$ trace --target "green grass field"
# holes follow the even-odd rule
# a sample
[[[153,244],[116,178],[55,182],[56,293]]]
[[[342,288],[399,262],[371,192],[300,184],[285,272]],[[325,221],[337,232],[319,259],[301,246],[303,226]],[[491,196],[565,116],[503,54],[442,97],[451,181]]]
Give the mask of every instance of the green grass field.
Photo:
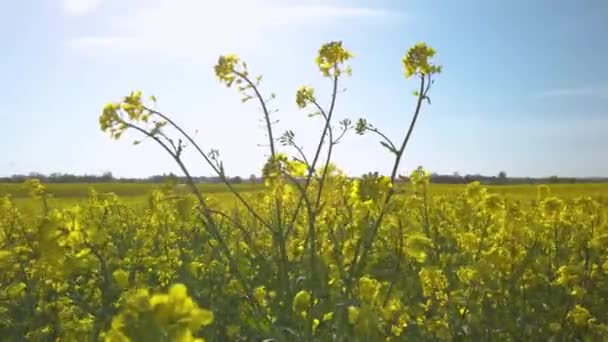
[[[588,196],[604,200],[608,200],[608,183],[590,183],[586,184],[548,184],[552,194],[558,197],[566,199],[570,199],[582,196]],[[533,199],[537,197],[538,185],[487,185],[489,192],[504,195],[514,199],[522,200]],[[430,190],[432,194],[439,194],[447,192],[461,192],[466,185],[436,184],[431,184]]]
[[[153,189],[160,187],[160,184],[146,183],[92,183],[88,184],[84,183],[63,183],[59,184],[46,184],[48,191],[58,198],[78,198],[87,197],[90,187],[101,193],[107,193],[111,192],[121,197],[145,196]],[[28,189],[23,184],[17,183],[0,183],[0,196],[6,195],[10,194],[13,198],[29,197]],[[206,193],[219,193],[227,191],[225,184],[204,184],[199,186],[200,190]],[[243,183],[245,184],[235,184],[234,187],[240,191],[252,191],[260,188],[260,184]]]
[[[64,183],[60,184],[45,184],[52,197],[49,201],[50,208],[65,208],[87,201],[89,190],[93,189],[100,193],[113,193],[119,196],[123,202],[136,208],[144,208],[147,204],[147,197],[153,189],[158,189],[162,184],[142,183]],[[22,184],[16,183],[0,183],[0,197],[9,195],[17,206],[26,212],[40,212],[43,208],[41,202],[32,200],[29,194],[29,190]],[[234,200],[232,194],[228,192],[225,184],[203,184],[198,186],[202,192],[211,196],[223,202],[227,203]],[[260,189],[261,185],[248,183],[246,184],[235,184],[234,187],[241,192],[248,192]]]
[[[63,184],[45,184],[54,197],[48,202],[51,208],[63,208],[87,201],[88,191],[92,188],[101,193],[115,193],[126,203],[135,207],[145,207],[147,203],[146,198],[152,190],[161,186],[161,184],[141,183],[67,183]],[[593,183],[589,184],[560,184],[550,185],[551,193],[561,198],[570,199],[581,196],[588,196],[598,199],[602,202],[608,202],[608,183]],[[0,197],[10,195],[14,202],[22,209],[28,211],[39,211],[42,204],[30,198],[28,191],[23,184],[7,183],[0,183]],[[523,201],[532,200],[536,197],[538,185],[491,185],[487,187],[490,192],[504,195],[510,198]],[[199,190],[224,203],[234,202],[234,197],[227,190],[225,184],[199,184]],[[463,191],[465,185],[439,184],[431,184],[430,191],[431,195],[451,194]],[[242,183],[233,185],[241,192],[249,192],[261,189],[261,184]]]

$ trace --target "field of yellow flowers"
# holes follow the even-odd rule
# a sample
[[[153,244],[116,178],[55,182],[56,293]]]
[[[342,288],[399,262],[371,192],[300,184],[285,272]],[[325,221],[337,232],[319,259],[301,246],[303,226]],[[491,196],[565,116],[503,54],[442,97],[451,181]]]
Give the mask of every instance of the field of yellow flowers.
[[[42,207],[40,214],[23,213],[9,196],[0,197],[0,339],[10,341],[424,341],[608,341],[608,204],[602,196],[557,196],[545,185],[524,199],[490,191],[477,182],[451,192],[432,192],[429,173],[420,167],[410,174],[411,191],[404,191],[397,182],[400,163],[423,104],[430,104],[429,89],[442,68],[431,61],[436,51],[421,42],[409,49],[403,59],[404,76],[418,81],[415,113],[402,140],[394,141],[365,119],[340,121],[338,126],[333,125],[334,106],[341,78],[352,74],[346,62],[353,57],[338,41],[322,45],[316,60],[320,73],[333,84],[330,106],[319,105],[314,89],[305,85],[296,92],[296,104],[324,124],[316,149],[307,155],[290,131],[275,139],[270,111],[260,89],[260,77],[252,77],[246,63],[233,54],[220,57],[214,73],[225,86],[236,88],[245,101],[258,101],[266,124],[270,155],[263,169],[264,185],[258,191],[240,192],[228,179],[217,150],[206,151],[174,119],[146,105],[139,90],[105,107],[98,123],[115,140],[133,133],[158,145],[171,156],[187,180],[190,193],[176,192],[172,186],[159,187],[148,196],[145,208],[134,208],[112,193],[91,190],[85,202],[61,208],[53,207],[48,187],[33,179],[27,182],[30,194]],[[354,129],[357,134],[376,134],[394,162],[391,174],[352,179],[331,162],[334,148],[345,134]],[[226,206],[194,183],[182,154],[186,144],[222,180],[235,205]]]
[[[175,195],[169,187],[157,189],[149,198],[150,207],[142,212],[122,203],[116,195],[91,192],[86,204],[34,215],[22,215],[7,196],[0,201],[0,334],[4,340],[35,340],[92,341],[100,337],[110,341],[194,340],[194,335],[211,341],[292,340],[533,340],[551,338],[558,340],[607,339],[608,329],[605,313],[608,306],[608,206],[588,197],[562,200],[551,195],[549,187],[539,186],[537,197],[526,202],[490,193],[476,182],[448,195],[428,195],[426,174],[420,171],[412,177],[415,193],[395,197],[365,262],[357,267],[357,246],[363,243],[371,219],[379,212],[379,199],[389,190],[388,183],[350,180],[334,169],[328,177],[328,191],[316,222],[315,253],[311,259],[308,249],[306,218],[297,218],[289,231],[278,232],[247,213],[214,214],[218,236],[206,230],[193,195]],[[258,213],[273,220],[287,221],[292,218],[274,216],[277,195],[285,211],[297,207],[298,193],[292,187],[278,186],[246,195]],[[44,200],[44,185],[32,184],[39,202]]]

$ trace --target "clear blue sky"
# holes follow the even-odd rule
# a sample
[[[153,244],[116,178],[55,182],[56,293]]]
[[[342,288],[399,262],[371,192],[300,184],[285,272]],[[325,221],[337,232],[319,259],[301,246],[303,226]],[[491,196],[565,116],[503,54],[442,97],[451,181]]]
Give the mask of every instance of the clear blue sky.
[[[410,45],[422,40],[437,49],[437,62],[445,66],[432,91],[432,106],[425,107],[400,170],[407,173],[419,164],[434,172],[497,174],[501,169],[514,176],[608,176],[608,2],[604,0],[587,1],[521,0],[499,1],[388,1],[152,0],[37,0],[4,2],[0,14],[0,175],[31,172],[112,173],[118,176],[144,176],[177,170],[170,158],[150,142],[133,147],[128,140],[112,141],[99,130],[97,119],[104,104],[137,88],[158,98],[159,106],[193,131],[198,129],[197,140],[207,148],[218,148],[230,175],[259,174],[266,151],[259,111],[253,102],[242,106],[234,89],[227,89],[216,80],[212,68],[219,54],[233,51],[246,59],[252,72],[264,75],[263,92],[277,92],[277,133],[291,127],[310,154],[320,123],[295,106],[295,89],[304,84],[315,86],[320,99],[328,103],[330,82],[320,77],[313,60],[319,45],[330,40],[341,40],[356,56],[352,62],[353,76],[342,84],[348,90],[338,96],[337,118],[364,116],[394,138],[402,136],[412,115],[414,81],[402,77],[401,57]],[[336,163],[353,175],[376,170],[388,173],[392,160],[374,138],[351,135],[336,150]],[[188,158],[196,175],[210,175],[210,171],[195,158]]]

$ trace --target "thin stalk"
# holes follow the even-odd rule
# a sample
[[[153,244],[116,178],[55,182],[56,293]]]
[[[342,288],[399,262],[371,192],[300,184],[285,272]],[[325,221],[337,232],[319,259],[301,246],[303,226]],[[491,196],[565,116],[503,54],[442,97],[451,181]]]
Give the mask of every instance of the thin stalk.
[[[381,132],[376,128],[372,128],[368,130],[370,131],[377,134],[384,139],[384,141],[394,150],[392,151],[397,151],[397,149],[393,142],[384,134]]]
[[[260,103],[264,114],[264,118],[266,123],[270,146],[271,156],[272,160],[274,160],[276,154],[274,141],[269,111],[268,110],[264,99],[261,95],[255,84],[244,74],[235,70],[232,71],[247,83],[253,90]]]
[[[330,121],[334,110],[337,93],[338,80],[338,76],[334,76],[333,81],[333,88],[331,101],[330,108],[328,114],[326,114],[322,107],[316,102],[313,102],[322,115],[325,119],[325,125],[322,133],[320,139],[313,161],[309,168],[304,187],[304,191],[303,196],[307,196],[306,195],[306,191],[311,183],[312,177],[314,173],[316,165],[320,156],[321,150],[326,137],[327,133],[330,128]],[[297,217],[300,209],[303,202],[303,197],[301,197],[299,200],[291,220],[290,221],[290,225],[287,233],[290,233]]]
[[[123,121],[128,127],[132,128],[153,139],[164,148],[167,153],[169,153],[174,160],[178,165],[186,177],[187,183],[197,198],[203,210],[202,212],[205,218],[207,223],[205,226],[208,230],[218,241],[235,275],[247,291],[250,292],[251,287],[238,270],[237,264],[231,255],[229,248],[221,235],[209,210],[205,200],[201,193],[194,183],[190,174],[186,167],[179,157],[164,143],[160,139],[149,132],[135,125]]]
[[[302,159],[301,162],[303,162],[306,166],[308,171],[310,172],[311,168],[311,166],[304,153],[301,147],[297,146],[295,143],[291,145],[297,150],[297,151]]]
[[[393,279],[391,279],[390,285],[388,290],[383,301],[383,307],[386,307],[394,289],[396,282],[399,277],[403,256],[403,247],[404,243],[403,234],[403,225],[401,219],[398,220],[399,232],[399,243],[397,249],[397,256],[398,260],[395,269]]]
[[[170,124],[182,134],[195,148],[204,159],[207,163],[220,178],[222,181],[228,188],[246,208],[249,212],[265,226],[272,230],[271,225],[258,214],[253,208],[232,185],[225,176],[225,175],[209,158],[191,136],[184,131],[181,127],[167,116],[162,113],[152,109],[145,107],[143,108],[153,114],[157,115]]]
[[[366,239],[363,243],[363,249],[360,259],[358,256],[359,249],[356,250],[354,259],[351,265],[350,274],[352,278],[356,277],[363,268],[374,241],[380,225],[386,213],[386,210],[391,199],[395,192],[395,180],[400,163],[406,147],[410,139],[420,111],[423,99],[425,99],[430,85],[425,88],[425,75],[420,75],[420,87],[415,112],[405,137],[396,156],[390,178],[391,186],[382,205],[378,218],[372,226],[370,235],[362,237]],[[431,83],[429,75],[429,84]]]
[[[322,147],[325,141],[326,136],[330,130],[330,126],[337,95],[338,76],[336,75],[333,79],[333,86],[332,97],[329,111],[326,116],[325,113],[319,105],[315,103],[325,118],[325,124],[311,167],[304,187],[305,193],[311,183],[313,174],[321,153]],[[315,207],[309,208],[308,213],[308,218],[309,232],[308,230],[309,243],[311,278],[311,284],[314,284],[316,275],[315,258],[317,253],[316,250],[316,231],[315,226],[317,206],[316,204]],[[319,190],[322,191],[322,187],[327,169],[323,170],[322,182],[319,185]],[[311,286],[311,292],[313,292],[314,286]],[[331,143],[330,147],[329,151],[331,151]]]
[[[325,140],[326,135],[330,129],[331,120],[335,106],[336,99],[337,95],[338,76],[334,76],[333,81],[333,86],[331,102],[329,110],[326,115],[324,110],[320,107],[316,101],[314,103],[326,120],[324,128],[316,151],[315,156],[311,165],[311,171],[308,176],[305,188],[307,188],[312,178],[316,164],[320,156],[321,150]]]
[[[315,212],[317,212],[319,208],[322,192],[324,187],[329,165],[331,158],[333,150],[334,145],[333,134],[333,129],[329,125],[328,135],[329,133],[329,139],[328,150],[324,166],[322,170],[322,174],[321,178],[319,182],[319,187],[316,200],[315,201]],[[326,119],[329,123],[332,117]],[[330,114],[331,116],[331,111]]]

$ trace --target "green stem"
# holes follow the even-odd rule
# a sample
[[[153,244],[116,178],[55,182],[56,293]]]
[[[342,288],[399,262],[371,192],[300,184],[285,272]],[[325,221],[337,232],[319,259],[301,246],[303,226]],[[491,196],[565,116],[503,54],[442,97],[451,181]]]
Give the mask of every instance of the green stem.
[[[390,180],[392,185],[386,196],[377,219],[373,225],[369,233],[363,236],[361,257],[359,259],[359,247],[355,252],[355,256],[351,265],[350,273],[351,279],[356,278],[365,266],[366,260],[375,239],[378,230],[386,213],[387,208],[390,201],[395,192],[394,186],[398,168],[406,147],[412,134],[415,125],[421,109],[422,101],[426,96],[427,92],[425,90],[425,75],[420,75],[420,88],[415,112],[405,137],[395,158]]]
[[[270,114],[266,106],[265,101],[261,95],[255,84],[244,74],[235,70],[232,70],[235,74],[247,82],[248,84],[253,90],[260,103],[264,114],[264,118],[266,123],[267,131],[269,139],[271,155],[271,159],[274,160],[276,154],[274,141],[271,123],[270,118]]]
[[[222,181],[228,188],[246,208],[250,213],[264,225],[270,229],[272,229],[271,225],[258,214],[253,208],[232,185],[228,180],[225,175],[209,158],[203,151],[197,143],[193,140],[191,136],[184,131],[181,127],[167,116],[160,112],[144,107],[149,112],[159,116],[170,124],[182,134],[195,148],[207,163],[220,178]],[[169,148],[165,148],[169,153],[174,154]],[[163,143],[157,139],[156,139],[158,143]]]

